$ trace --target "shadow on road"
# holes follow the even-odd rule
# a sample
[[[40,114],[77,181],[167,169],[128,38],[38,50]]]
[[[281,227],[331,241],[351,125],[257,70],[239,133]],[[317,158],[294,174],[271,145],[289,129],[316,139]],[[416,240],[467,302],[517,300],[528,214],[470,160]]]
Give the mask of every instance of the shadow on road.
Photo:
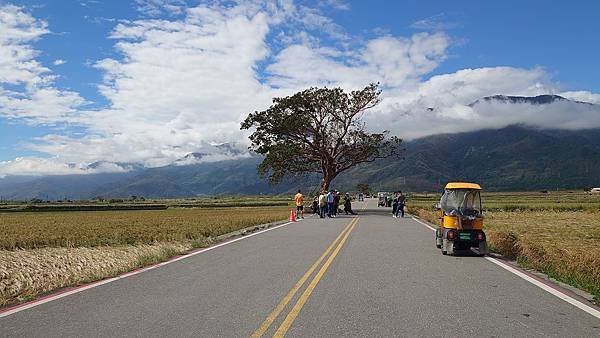
[[[455,250],[453,256],[447,256],[450,257],[472,257],[481,258],[478,253],[470,249],[466,249],[468,250]]]
[[[371,208],[363,210],[359,209],[355,210],[354,211],[360,215],[372,215],[385,216],[389,216],[391,219],[392,213],[392,208],[386,207],[380,207],[376,208]]]

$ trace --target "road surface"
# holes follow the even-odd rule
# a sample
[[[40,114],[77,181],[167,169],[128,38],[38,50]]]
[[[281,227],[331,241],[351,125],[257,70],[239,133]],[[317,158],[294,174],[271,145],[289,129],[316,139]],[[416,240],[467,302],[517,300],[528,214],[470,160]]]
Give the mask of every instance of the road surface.
[[[412,337],[423,336],[466,337],[600,337],[600,319],[549,293],[484,258],[473,256],[445,257],[435,248],[432,231],[412,218],[394,219],[389,214],[389,209],[377,208],[374,200],[354,205],[361,215],[323,219],[308,217],[303,221],[283,226],[147,271],[0,317],[0,337],[246,337],[250,336],[325,337]]]

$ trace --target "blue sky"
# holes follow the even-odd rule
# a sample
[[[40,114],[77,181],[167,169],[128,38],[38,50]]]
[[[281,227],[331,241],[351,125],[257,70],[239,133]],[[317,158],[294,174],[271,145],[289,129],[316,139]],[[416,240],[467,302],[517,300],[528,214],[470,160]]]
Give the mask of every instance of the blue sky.
[[[598,68],[600,57],[600,1],[577,1],[549,3],[545,1],[315,1],[212,1],[156,0],[0,1],[1,29],[16,35],[1,42],[4,49],[27,51],[27,56],[10,59],[0,71],[0,117],[0,175],[69,173],[75,166],[84,171],[86,163],[98,161],[140,163],[149,166],[165,165],[189,152],[209,149],[219,143],[237,143],[243,148],[245,135],[236,128],[246,112],[265,108],[273,96],[288,95],[307,86],[338,85],[351,89],[379,80],[384,88],[384,100],[371,117],[372,128],[392,125],[392,131],[407,139],[442,132],[464,131],[513,123],[537,124],[542,117],[533,112],[502,119],[464,108],[479,97],[498,94],[517,95],[559,94],[582,101],[600,103]],[[580,119],[569,128],[576,129],[599,116],[584,111],[579,118],[552,111],[553,120],[542,126],[561,127],[565,120]],[[426,116],[419,108],[425,106],[437,106],[436,115]],[[465,127],[465,119],[475,116],[477,121]],[[446,127],[439,129],[430,127],[441,121]],[[121,170],[115,167],[105,167],[104,171]],[[405,130],[409,123],[417,132]],[[13,69],[25,69],[16,75]]]
[[[600,1],[558,1],[550,3],[546,1],[417,1],[395,1],[375,0],[350,2],[352,10],[339,12],[332,16],[351,33],[358,34],[380,27],[396,35],[409,35],[416,30],[410,26],[417,21],[430,18],[434,20],[452,36],[464,42],[452,49],[452,56],[431,74],[449,73],[465,68],[475,68],[502,65],[529,68],[540,65],[545,68],[568,89],[600,91],[600,78],[593,71],[598,65],[600,58],[600,21],[597,16],[600,11]]]

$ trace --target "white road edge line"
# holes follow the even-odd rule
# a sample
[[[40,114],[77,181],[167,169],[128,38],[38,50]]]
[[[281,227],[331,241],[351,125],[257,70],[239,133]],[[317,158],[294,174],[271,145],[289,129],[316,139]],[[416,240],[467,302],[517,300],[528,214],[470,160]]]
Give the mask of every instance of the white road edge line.
[[[412,217],[412,219],[428,228],[433,231],[434,231],[435,233],[436,229],[426,223],[425,223],[414,217]]]
[[[0,318],[6,317],[19,312],[68,296],[90,289],[129,277],[173,263],[199,254],[216,249],[220,247],[234,243],[260,234],[283,227],[295,223],[293,222],[288,222],[283,224],[279,225],[250,234],[206,248],[196,251],[153,265],[130,272],[114,277],[102,280],[78,287],[72,290],[60,293],[29,302],[22,305],[17,305],[13,308],[7,311],[0,310]]]
[[[600,311],[583,303],[576,299],[531,277],[526,274],[495,258],[491,257],[483,257],[487,260],[495,264],[512,273],[538,287],[564,301],[586,312],[599,319],[600,319]],[[436,229],[424,222],[412,216],[412,219],[421,224],[425,226],[431,230],[435,232]]]
[[[586,312],[599,319],[600,319],[600,311],[597,310],[547,285],[537,280],[501,261],[495,258],[491,257],[484,257],[484,258],[529,282],[553,295],[569,303]]]

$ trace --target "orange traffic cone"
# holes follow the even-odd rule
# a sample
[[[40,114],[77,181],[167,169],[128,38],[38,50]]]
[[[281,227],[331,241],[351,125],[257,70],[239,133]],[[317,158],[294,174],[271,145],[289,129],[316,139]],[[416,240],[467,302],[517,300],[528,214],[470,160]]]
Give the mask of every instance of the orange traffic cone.
[[[291,209],[289,221],[292,222],[296,222],[295,214],[293,209]]]

